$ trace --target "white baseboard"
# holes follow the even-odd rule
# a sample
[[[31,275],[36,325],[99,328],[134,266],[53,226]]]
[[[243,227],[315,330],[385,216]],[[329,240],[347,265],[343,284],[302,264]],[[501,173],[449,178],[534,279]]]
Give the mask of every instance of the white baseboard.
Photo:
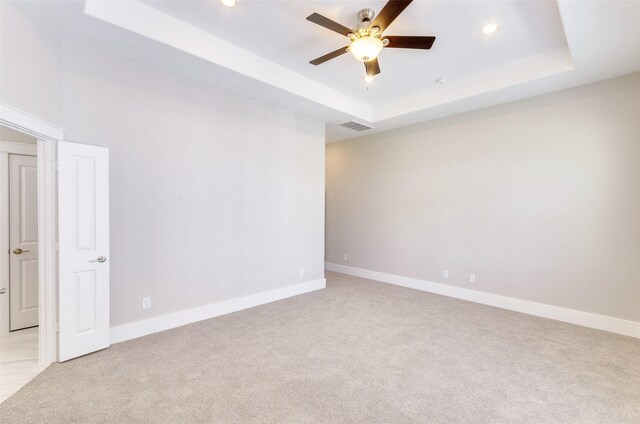
[[[302,294],[326,288],[326,279],[319,279],[294,285],[237,298],[227,300],[195,308],[155,317],[118,326],[112,327],[110,339],[112,344],[121,342],[154,333],[227,314]]]
[[[326,262],[325,266],[327,270],[364,278],[446,296],[501,308],[587,327],[633,337],[640,338],[640,322],[631,321],[608,316],[591,313],[515,298],[478,291],[406,277]]]

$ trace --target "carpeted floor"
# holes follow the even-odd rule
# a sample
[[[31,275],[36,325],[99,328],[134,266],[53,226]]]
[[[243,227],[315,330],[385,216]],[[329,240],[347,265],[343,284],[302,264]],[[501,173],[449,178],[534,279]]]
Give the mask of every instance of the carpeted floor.
[[[640,423],[640,340],[621,336],[330,272],[326,289],[112,346],[106,350],[62,364],[54,364],[0,406],[0,420],[3,424],[37,422],[84,423],[89,422],[234,423]]]

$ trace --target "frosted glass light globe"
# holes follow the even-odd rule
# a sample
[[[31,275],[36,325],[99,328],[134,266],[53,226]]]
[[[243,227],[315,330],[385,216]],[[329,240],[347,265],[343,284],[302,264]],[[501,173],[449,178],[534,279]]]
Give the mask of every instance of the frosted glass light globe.
[[[352,54],[358,61],[367,62],[376,58],[379,54],[383,47],[383,41],[376,37],[364,36],[365,37],[356,38],[351,44],[349,49]]]

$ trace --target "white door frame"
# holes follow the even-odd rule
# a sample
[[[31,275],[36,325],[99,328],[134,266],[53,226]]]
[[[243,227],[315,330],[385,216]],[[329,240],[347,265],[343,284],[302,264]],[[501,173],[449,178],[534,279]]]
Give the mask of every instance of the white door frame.
[[[37,138],[38,194],[38,239],[39,259],[38,263],[39,273],[38,277],[39,301],[39,365],[47,365],[57,360],[57,318],[56,288],[57,248],[55,221],[56,206],[55,201],[55,174],[56,170],[55,143],[64,140],[64,131],[60,128],[4,103],[0,103],[0,124]]]

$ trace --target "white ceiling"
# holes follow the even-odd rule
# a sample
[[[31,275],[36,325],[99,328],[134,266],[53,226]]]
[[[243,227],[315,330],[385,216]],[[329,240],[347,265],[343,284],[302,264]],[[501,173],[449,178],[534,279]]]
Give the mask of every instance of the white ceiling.
[[[305,20],[311,12],[318,12],[347,26],[355,24],[355,13],[363,7],[382,8],[384,1],[301,1],[239,0],[236,8],[225,8],[216,1],[131,0],[113,1],[86,1],[29,3],[47,19],[55,23],[62,35],[171,72],[326,121],[328,142],[349,138],[554,91],[638,71],[640,65],[640,1],[430,1],[415,0],[385,33],[389,35],[434,35],[438,38],[430,51],[386,49],[380,55],[381,73],[366,91],[363,66],[347,54],[317,67],[308,64],[309,60],[347,44],[346,38]],[[352,119],[372,125],[374,129],[360,134],[337,125]],[[479,28],[490,22],[497,22],[501,29],[489,36],[483,36]],[[435,84],[433,80],[444,76],[450,79],[445,85]]]
[[[315,11],[349,27],[356,26],[358,10],[368,6],[378,12],[386,4],[384,0],[362,1],[242,1],[234,9],[222,9],[216,1],[198,1],[146,0],[144,3],[249,51],[368,104],[373,105],[421,90],[438,88],[434,81],[441,77],[457,80],[536,55],[554,51],[567,46],[556,2],[544,2],[414,1],[386,31],[387,35],[437,35],[437,41],[430,51],[403,49],[384,49],[379,59],[382,71],[367,92],[364,78],[364,66],[347,53],[320,66],[309,65],[310,60],[348,44],[347,38],[307,21],[306,17]],[[481,27],[492,22],[500,23],[500,32],[489,36],[482,36]]]

